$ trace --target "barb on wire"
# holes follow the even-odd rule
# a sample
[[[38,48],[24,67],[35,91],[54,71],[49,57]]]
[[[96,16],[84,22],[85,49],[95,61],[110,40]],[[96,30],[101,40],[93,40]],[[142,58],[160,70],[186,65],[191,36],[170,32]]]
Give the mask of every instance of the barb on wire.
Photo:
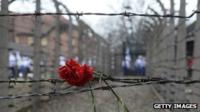
[[[105,78],[100,78],[103,80],[113,81],[115,82],[130,83],[136,84],[139,83],[139,84],[142,83],[147,83],[151,84],[155,83],[159,84],[168,83],[185,84],[189,84],[200,83],[200,80],[174,80],[176,79],[172,80],[166,79],[158,77],[144,78],[125,78],[127,77],[123,78],[111,77],[107,77]],[[64,80],[56,79],[48,79],[44,80],[45,79],[41,80],[33,80],[25,81],[27,80],[22,81],[14,80],[0,80],[0,83],[39,83],[48,82],[53,84],[58,83],[62,83],[66,82]],[[96,81],[99,81],[99,78],[97,77],[93,79]],[[179,69],[183,69],[185,68],[181,68]],[[171,69],[173,69],[172,67]]]
[[[75,91],[67,91],[63,92],[59,91],[58,93],[58,91],[54,92],[38,93],[30,93],[18,95],[13,96],[15,95],[4,96],[0,96],[0,99],[17,99],[30,97],[34,97],[38,96],[36,97],[43,96],[60,96],[65,95],[76,94],[86,92],[88,92],[92,90],[110,90],[110,87],[108,86],[100,86],[102,87],[87,88],[82,89]],[[129,87],[134,85],[111,85],[112,88],[123,87]]]
[[[40,82],[41,83],[45,82],[54,83],[62,83],[65,81],[58,79],[42,79],[40,80],[0,80],[0,83],[36,83]]]
[[[184,19],[190,18],[196,14],[200,13],[200,11],[197,10],[195,11],[188,16],[173,15],[171,14],[162,15],[156,14],[146,14],[138,13],[123,11],[125,12],[115,13],[110,13],[94,12],[72,12],[62,13],[64,12],[58,13],[49,13],[51,12],[43,13],[20,13],[4,14],[0,14],[0,16],[30,16],[34,15],[36,16],[51,15],[63,15],[78,16],[78,17],[83,16],[95,15],[98,16],[124,16],[129,17],[134,16],[149,17],[156,17],[171,18],[184,18],[182,19],[186,18]]]
[[[157,84],[165,84],[169,83],[182,84],[189,84],[200,83],[200,80],[187,80],[189,81],[185,80],[166,80],[162,79],[164,80],[152,81],[146,81],[148,82],[143,81],[137,82],[133,82],[130,84],[123,84],[104,86],[89,88],[85,88],[75,91],[76,90],[66,91],[57,91],[42,93],[30,93],[18,95],[0,96],[0,100],[3,99],[16,99],[32,97],[47,96],[57,96],[68,95],[81,93],[86,92],[88,92],[92,90],[110,90],[110,88],[120,88],[136,86],[142,85]],[[128,83],[130,83],[129,81]]]

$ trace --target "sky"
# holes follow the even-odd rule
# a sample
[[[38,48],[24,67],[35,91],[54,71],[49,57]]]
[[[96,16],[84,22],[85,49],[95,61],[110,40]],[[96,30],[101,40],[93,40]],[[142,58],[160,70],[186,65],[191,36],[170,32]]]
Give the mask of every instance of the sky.
[[[72,12],[117,12],[121,12],[125,11],[122,7],[123,5],[121,4],[130,4],[130,5],[132,8],[131,12],[141,13],[145,13],[147,10],[148,5],[162,14],[161,10],[160,10],[159,6],[156,2],[156,0],[129,0],[130,1],[128,2],[124,2],[128,0],[58,0],[64,3]],[[35,6],[32,4],[35,2],[26,2],[26,0],[16,0],[16,2],[12,3],[9,8],[11,11],[20,12],[34,12]],[[108,20],[108,17],[92,16],[84,16],[79,18],[83,19],[86,23],[87,23],[97,32],[103,33],[102,29],[100,28],[103,24],[105,20],[105,23],[107,18]],[[41,0],[42,2],[42,8],[44,12],[54,12],[55,10],[52,0]],[[191,14],[193,10],[196,10],[196,1],[198,0],[186,0],[187,4],[186,8],[187,14],[187,15]],[[171,0],[161,0],[164,4],[167,9],[169,9],[170,4],[169,1]],[[179,6],[179,1],[181,0],[175,0],[175,8],[178,12]],[[192,19],[193,21],[195,17],[194,17],[188,22],[192,22]],[[34,0],[30,0],[28,1],[32,1]],[[114,18],[113,16],[113,20],[115,20]]]

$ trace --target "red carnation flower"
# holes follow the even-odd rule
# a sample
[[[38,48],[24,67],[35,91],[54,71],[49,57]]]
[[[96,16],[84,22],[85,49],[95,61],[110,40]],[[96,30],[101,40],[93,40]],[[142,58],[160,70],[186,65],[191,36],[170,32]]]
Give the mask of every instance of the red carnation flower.
[[[80,80],[77,86],[81,86],[93,79],[93,68],[92,68],[87,65],[83,65],[81,68],[83,71],[82,79]]]
[[[67,61],[66,60],[66,64],[67,65],[63,66],[60,67],[58,73],[59,71],[59,74],[60,78],[65,80],[66,81],[71,85],[78,86],[82,86],[88,82],[89,81],[93,79],[93,68],[92,68],[87,65],[85,65],[81,66],[79,63],[72,59],[71,59]]]

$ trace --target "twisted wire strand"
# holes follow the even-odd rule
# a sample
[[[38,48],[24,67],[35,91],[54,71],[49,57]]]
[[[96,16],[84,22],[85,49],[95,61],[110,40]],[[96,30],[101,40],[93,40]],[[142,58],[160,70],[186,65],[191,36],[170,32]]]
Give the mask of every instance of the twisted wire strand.
[[[89,88],[85,88],[78,90],[74,91],[76,90],[66,91],[55,91],[43,93],[28,93],[17,95],[1,96],[0,95],[0,100],[7,99],[17,99],[31,97],[48,96],[57,96],[68,95],[81,93],[86,92],[93,90],[110,90],[110,87],[115,88],[120,88],[136,86],[144,85],[157,84],[165,84],[169,83],[184,84],[189,84],[200,83],[200,80],[187,80],[189,81],[185,80],[160,80],[154,81],[150,80],[152,81],[148,81],[144,82],[146,81],[135,82],[117,81],[119,82],[132,83],[130,84],[120,84],[116,85],[104,86]],[[38,81],[34,81],[32,82],[36,82]]]
[[[151,82],[156,82],[157,84],[162,83],[172,83],[183,84],[187,84],[200,83],[200,80],[183,80],[173,79],[175,80],[161,78],[157,77],[147,78],[119,78],[113,77],[107,76],[109,77],[103,77],[102,80],[106,80],[118,82],[129,82],[136,83]],[[62,83],[66,82],[64,80],[56,79],[43,79],[39,80],[0,80],[0,84],[3,83],[41,83],[48,82],[53,84],[58,83]],[[96,81],[100,80],[100,78],[94,78],[95,82]]]
[[[51,15],[62,15],[77,16],[88,16],[92,15],[101,16],[124,16],[129,17],[134,16],[149,17],[156,17],[171,18],[181,18],[185,19],[193,17],[194,15],[200,13],[200,11],[196,10],[188,16],[184,16],[169,14],[164,15],[154,14],[146,14],[138,13],[123,11],[125,12],[114,13],[110,13],[94,12],[69,12],[63,13],[65,12],[55,13],[48,12],[46,13],[18,13],[4,14],[0,14],[1,17],[8,16],[32,16],[32,15],[36,16]]]

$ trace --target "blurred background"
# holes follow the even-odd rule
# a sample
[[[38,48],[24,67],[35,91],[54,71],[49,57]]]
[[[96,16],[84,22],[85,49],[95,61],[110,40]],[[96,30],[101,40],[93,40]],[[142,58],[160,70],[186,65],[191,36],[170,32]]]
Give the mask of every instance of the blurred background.
[[[174,15],[179,16],[189,16],[195,11],[200,10],[200,0],[110,0],[17,0],[0,0],[1,4],[0,17],[0,80],[15,80],[24,81],[28,80],[58,78],[57,70],[59,66],[64,65],[66,60],[73,58],[82,64],[87,64],[96,70],[115,77],[157,77],[169,79],[191,80],[200,79],[199,47],[200,40],[198,37],[200,34],[200,17],[197,13],[188,18],[182,18],[170,17]],[[55,89],[54,85],[46,83],[40,84],[30,84],[0,83],[1,90],[0,95],[0,112],[87,112],[92,111],[91,97],[88,92],[79,94],[62,96],[51,96],[31,97],[7,99],[3,99],[3,97],[21,95],[25,96],[30,93],[44,93]],[[162,112],[166,111],[170,112],[193,112],[193,110],[183,109],[185,110],[153,110],[153,103],[200,103],[200,84],[185,85],[171,84],[142,86],[122,88],[115,89],[124,100],[128,106],[131,112],[153,112],[157,111]],[[113,112],[120,111],[120,107],[116,102],[111,93],[106,91],[95,91],[96,104],[98,112]],[[70,13],[87,12],[116,13],[125,12],[125,11],[139,14],[154,15],[169,15],[169,17],[133,16],[108,16],[86,15],[80,16],[73,15],[45,14],[46,13]],[[66,88],[66,84],[58,87],[60,89]],[[45,13],[42,15],[37,15],[37,13]],[[81,88],[74,87],[73,90]],[[3,15],[11,15],[9,16],[1,16]]]

